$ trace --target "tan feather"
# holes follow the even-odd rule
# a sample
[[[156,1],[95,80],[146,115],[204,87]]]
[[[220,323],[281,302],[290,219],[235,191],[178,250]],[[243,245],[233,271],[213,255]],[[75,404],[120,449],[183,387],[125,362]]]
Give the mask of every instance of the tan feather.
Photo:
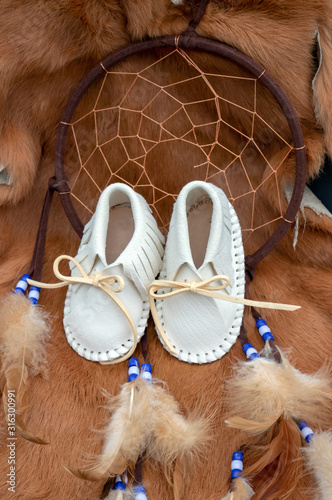
[[[237,478],[232,481],[232,486],[231,491],[224,496],[222,500],[250,500],[253,496],[255,494],[249,483],[247,479],[241,476]]]
[[[121,474],[129,467],[130,463],[135,464],[138,458],[144,451],[150,438],[151,432],[151,424],[149,416],[151,412],[152,384],[147,383],[144,379],[139,377],[134,381],[123,385],[119,394],[110,400],[109,408],[113,413],[109,424],[105,430],[105,441],[101,455],[97,459],[95,464],[90,469],[83,471],[65,467],[69,472],[82,479],[93,480],[97,480]]]
[[[314,435],[310,442],[310,444],[303,449],[304,454],[307,460],[307,464],[309,468],[313,473],[315,477],[319,494],[318,497],[319,500],[330,500],[332,497],[332,431],[321,432]]]
[[[324,368],[314,375],[303,374],[292,366],[284,353],[280,351],[281,363],[275,362],[266,351],[268,358],[260,358],[250,362],[242,363],[234,378],[228,384],[228,403],[231,415],[227,420],[229,426],[245,431],[252,436],[262,436],[256,446],[252,445],[247,453],[248,461],[253,464],[246,470],[246,474],[252,475],[257,500],[264,498],[279,499],[288,497],[294,489],[300,476],[302,466],[300,449],[301,441],[298,428],[294,420],[301,420],[314,421],[321,425],[326,425],[330,420],[330,414],[332,407],[332,390],[330,381]]]
[[[11,294],[2,298],[0,306],[0,342],[1,365],[2,395],[3,408],[7,417],[8,411],[8,394],[11,390],[15,395],[16,423],[16,430],[26,439],[39,444],[46,444],[46,442],[27,431],[23,418],[27,408],[27,386],[29,376],[34,376],[40,374],[44,376],[47,374],[47,368],[45,344],[49,337],[50,333],[48,317],[38,306],[33,306],[25,296]]]
[[[284,353],[280,353],[283,361],[279,364],[272,360],[261,358],[248,362],[241,363],[233,378],[227,383],[228,391],[227,401],[231,416],[240,416],[244,419],[262,424],[277,420],[281,414],[290,415],[296,419],[316,422],[320,425],[325,426],[329,424],[332,407],[332,388],[326,370],[323,369],[312,375],[303,374],[292,366]],[[228,418],[227,422],[232,426],[232,418]]]
[[[153,428],[153,437],[150,441],[148,449],[149,456],[153,457],[157,461],[163,466],[166,477],[171,482],[170,475],[175,463],[185,476],[187,470],[191,467],[198,456],[202,454],[207,443],[210,439],[210,429],[209,422],[206,418],[189,415],[186,419],[180,411],[179,405],[175,400],[172,395],[167,392],[161,384],[154,383],[152,389],[154,393],[153,400],[153,411],[151,424]]]
[[[291,419],[281,416],[274,426],[257,445],[252,445],[246,452],[246,456],[251,465],[245,468],[245,474],[252,476],[252,483],[255,489],[255,499],[259,500],[266,498],[277,500],[288,497],[294,491],[301,476],[302,469],[301,454],[301,437],[296,423]]]
[[[110,408],[113,412],[110,422],[105,431],[105,441],[102,453],[96,460],[93,466],[86,470],[79,470],[65,467],[67,471],[79,478],[89,480],[97,480],[120,474],[135,464],[138,458],[146,449],[149,457],[159,462],[163,468],[168,481],[172,484],[172,476],[175,470],[174,483],[176,494],[181,499],[183,489],[182,478],[188,468],[193,464],[193,459],[203,452],[204,444],[209,440],[208,423],[207,419],[190,417],[186,419],[180,412],[178,403],[173,398],[160,384],[147,382],[144,378],[139,377],[133,382],[124,384],[118,396],[112,398]]]
[[[271,417],[270,419],[260,422],[244,419],[245,418],[234,416],[236,417],[232,417],[225,421],[230,427],[239,429],[245,431],[251,435],[258,435],[269,430],[276,421],[275,417]]]
[[[112,490],[106,498],[105,500],[134,500],[134,496],[132,492],[128,488],[125,490]]]
[[[183,498],[184,490],[184,480],[183,473],[179,464],[179,460],[176,460],[174,467],[173,480],[173,488],[174,500],[180,500]]]

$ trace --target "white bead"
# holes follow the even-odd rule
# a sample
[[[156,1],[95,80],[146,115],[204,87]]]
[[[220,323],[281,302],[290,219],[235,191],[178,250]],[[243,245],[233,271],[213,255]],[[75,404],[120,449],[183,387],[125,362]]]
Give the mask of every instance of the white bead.
[[[140,492],[140,493],[135,494],[135,500],[147,500],[147,498],[145,494]]]
[[[242,472],[243,468],[243,462],[240,460],[233,460],[231,464],[231,470],[237,469],[235,470],[241,470]]]
[[[305,439],[310,435],[313,435],[313,431],[308,427],[306,427],[301,430],[302,434]]]
[[[265,333],[269,333],[271,332],[270,328],[266,325],[262,325],[259,329],[259,331],[260,335],[264,335]]]
[[[40,294],[37,290],[30,290],[30,291],[28,295],[29,298],[33,298],[37,300],[38,301]]]
[[[128,370],[128,374],[130,375],[134,374],[138,376],[140,371],[138,366],[131,366]]]
[[[144,371],[142,372],[141,373],[142,376],[145,380],[150,381],[152,380],[152,375],[151,373],[147,371]]]
[[[253,354],[257,353],[256,349],[252,348],[250,348],[246,351],[246,355],[249,360],[251,358],[249,357]]]
[[[25,292],[28,286],[28,283],[25,281],[21,280],[17,283],[16,288],[17,288],[23,289]]]

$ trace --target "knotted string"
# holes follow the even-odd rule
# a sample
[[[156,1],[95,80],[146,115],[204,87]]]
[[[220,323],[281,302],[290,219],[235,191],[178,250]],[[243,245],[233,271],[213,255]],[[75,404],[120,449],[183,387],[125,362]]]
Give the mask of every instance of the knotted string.
[[[107,276],[97,272],[92,276],[87,275],[81,265],[73,257],[66,255],[61,255],[55,259],[53,266],[53,271],[55,275],[60,281],[59,283],[49,284],[27,279],[29,285],[33,285],[41,288],[50,289],[60,288],[74,284],[85,284],[93,286],[102,290],[112,299],[122,312],[128,321],[133,332],[134,342],[132,347],[126,354],[115,360],[109,361],[98,361],[102,364],[116,364],[126,360],[132,355],[136,348],[138,343],[136,327],[128,311],[116,294],[122,292],[125,286],[123,278],[117,275],[111,275]],[[59,272],[59,265],[62,260],[67,260],[72,262],[78,269],[82,276],[66,276]]]
[[[159,318],[156,308],[155,300],[163,300],[180,294],[189,292],[233,303],[269,309],[275,309],[289,311],[294,311],[300,308],[299,306],[269,302],[264,302],[226,295],[217,292],[227,288],[230,283],[229,277],[225,275],[216,275],[206,280],[188,282],[190,281],[181,282],[166,280],[155,280],[150,286],[148,292],[151,311],[158,332],[172,354],[177,356],[177,353],[167,337]],[[214,286],[209,284],[218,281],[225,282],[220,285]],[[171,289],[170,292],[159,294],[158,290]]]

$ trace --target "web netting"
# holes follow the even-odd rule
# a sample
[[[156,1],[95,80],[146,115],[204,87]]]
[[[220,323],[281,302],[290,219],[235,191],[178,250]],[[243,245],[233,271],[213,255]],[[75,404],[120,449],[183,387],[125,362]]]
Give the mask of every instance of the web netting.
[[[215,56],[176,47],[156,50],[129,58],[107,70],[87,91],[70,122],[66,144],[65,165],[72,202],[83,223],[87,222],[94,212],[100,193],[111,183],[123,181],[146,198],[161,229],[167,232],[173,205],[180,190],[188,182],[197,179],[210,182],[222,188],[238,214],[242,230],[245,250],[255,251],[283,218],[287,207],[281,181],[283,171],[291,171],[294,178],[294,151],[291,134],[285,117],[270,93],[260,82],[261,75],[255,78],[234,63]]]

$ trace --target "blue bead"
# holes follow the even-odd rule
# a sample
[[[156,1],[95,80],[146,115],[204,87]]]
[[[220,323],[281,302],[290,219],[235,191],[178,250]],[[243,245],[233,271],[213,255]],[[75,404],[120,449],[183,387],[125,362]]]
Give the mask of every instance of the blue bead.
[[[244,352],[245,353],[246,353],[248,349],[254,347],[249,343],[245,343],[242,347],[242,348]]]
[[[151,364],[147,363],[145,363],[141,365],[141,371],[144,372],[144,371],[147,372],[152,373],[152,369]]]
[[[16,294],[24,294],[27,289],[28,286],[27,279],[31,279],[31,278],[28,274],[24,274],[20,279],[17,284],[15,289],[13,293]]]
[[[129,367],[136,366],[138,367],[139,365],[139,360],[136,358],[130,358],[128,362],[128,365]]]
[[[34,305],[37,305],[39,299],[40,289],[40,288],[35,286],[31,286],[30,289],[28,296],[28,300]]]
[[[301,422],[298,422],[298,426],[301,431],[305,428],[308,427],[309,427],[307,423],[308,422],[303,421],[299,421]]]
[[[146,493],[145,488],[141,485],[137,485],[135,486],[134,487],[134,492],[137,493],[144,493],[144,494]]]
[[[232,460],[239,460],[243,461],[244,457],[244,456],[243,452],[239,451],[235,451],[232,456]]]
[[[274,337],[272,333],[268,332],[268,333],[263,334],[262,338],[264,342],[265,343],[271,340],[274,341]]]
[[[118,481],[115,483],[114,490],[124,490],[126,489],[126,485],[121,481]]]
[[[260,358],[259,354],[257,352],[250,343],[245,343],[242,347],[243,350],[249,360],[252,360]],[[248,357],[248,355],[247,353],[249,349],[253,349],[253,353],[252,351]]]
[[[130,374],[128,377],[128,382],[131,382],[137,379],[138,375],[136,374]]]
[[[260,317],[257,321],[256,319],[256,326],[258,330],[261,326],[267,326],[267,324],[265,320],[261,318]]]
[[[312,434],[308,434],[305,439],[308,444],[310,444],[311,441],[314,436],[313,432]]]
[[[233,469],[231,473],[231,480],[232,480],[240,476],[241,476],[242,472],[241,470],[237,469]]]
[[[314,436],[314,434],[312,430],[305,421],[302,421],[298,423],[298,426],[301,431],[304,438],[309,445]]]

